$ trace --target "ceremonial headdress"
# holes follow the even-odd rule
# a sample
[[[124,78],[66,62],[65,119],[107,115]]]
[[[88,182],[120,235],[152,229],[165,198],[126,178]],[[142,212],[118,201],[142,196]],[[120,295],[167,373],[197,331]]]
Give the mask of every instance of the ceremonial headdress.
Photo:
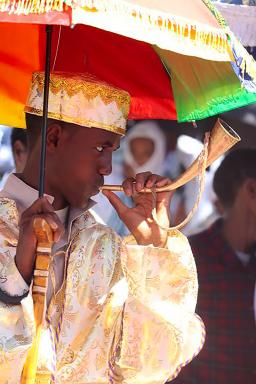
[[[87,127],[99,128],[113,132],[121,135],[125,134],[126,125],[130,104],[130,96],[128,92],[110,85],[102,81],[89,74],[80,74],[56,72],[50,75],[48,113],[48,117],[54,119]],[[26,113],[42,116],[43,112],[43,104],[44,72],[35,72],[32,77],[31,87],[25,109]]]

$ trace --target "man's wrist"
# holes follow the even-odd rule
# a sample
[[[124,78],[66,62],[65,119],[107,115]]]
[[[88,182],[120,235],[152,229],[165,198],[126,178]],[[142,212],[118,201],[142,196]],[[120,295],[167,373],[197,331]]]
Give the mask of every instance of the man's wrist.
[[[24,266],[23,263],[20,262],[19,257],[18,260],[16,256],[15,255],[14,261],[17,269],[19,273],[28,286],[30,285],[32,280],[33,274],[33,269],[31,270],[29,266]]]

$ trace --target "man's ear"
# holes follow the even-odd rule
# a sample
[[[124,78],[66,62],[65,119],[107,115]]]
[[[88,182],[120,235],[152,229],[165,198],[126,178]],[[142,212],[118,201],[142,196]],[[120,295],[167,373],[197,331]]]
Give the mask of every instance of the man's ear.
[[[47,131],[46,141],[47,145],[47,151],[54,153],[56,149],[57,148],[60,141],[63,133],[63,129],[60,124],[54,122],[49,125],[48,124]]]
[[[256,199],[256,179],[252,178],[248,178],[245,182],[245,186],[247,191],[252,198]]]

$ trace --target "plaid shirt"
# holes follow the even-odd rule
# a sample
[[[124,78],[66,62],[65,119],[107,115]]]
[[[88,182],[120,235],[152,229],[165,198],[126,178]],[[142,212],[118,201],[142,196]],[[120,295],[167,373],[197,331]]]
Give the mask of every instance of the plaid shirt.
[[[203,319],[206,329],[206,342],[201,352],[190,364],[182,369],[177,379],[171,383],[176,384],[256,384],[256,332],[253,303],[256,275],[256,257],[252,257],[248,266],[243,266],[236,254],[227,244],[221,234],[222,220],[218,220],[212,227],[201,233],[191,237],[190,242],[197,264],[199,283],[199,294],[197,308],[197,312]]]

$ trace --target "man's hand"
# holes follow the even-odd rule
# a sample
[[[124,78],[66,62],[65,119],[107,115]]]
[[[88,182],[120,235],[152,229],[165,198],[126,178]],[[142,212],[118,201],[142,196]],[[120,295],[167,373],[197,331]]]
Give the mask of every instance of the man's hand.
[[[35,218],[41,218],[45,220],[53,231],[53,238],[54,242],[58,241],[64,232],[64,228],[57,215],[56,215],[52,206],[45,197],[37,199],[22,215],[19,224],[20,229],[19,233],[19,237],[15,259],[16,264],[19,271],[22,276],[27,283],[30,284],[33,274],[36,252],[37,240],[35,234],[33,225]]]
[[[126,179],[123,183],[124,192],[133,198],[136,207],[131,208],[127,207],[119,198],[119,197],[110,191],[103,191],[104,195],[108,198],[110,202],[116,210],[120,218],[125,224],[134,236],[138,244],[143,245],[154,244],[152,245],[160,247],[165,245],[167,237],[167,232],[161,229],[157,223],[152,219],[153,199],[153,195],[150,193],[139,193],[143,188],[162,187],[170,184],[172,180],[147,172],[137,174],[135,179],[131,178]],[[158,221],[161,226],[166,227],[170,227],[170,202],[173,192],[161,192],[156,194],[156,212]]]

